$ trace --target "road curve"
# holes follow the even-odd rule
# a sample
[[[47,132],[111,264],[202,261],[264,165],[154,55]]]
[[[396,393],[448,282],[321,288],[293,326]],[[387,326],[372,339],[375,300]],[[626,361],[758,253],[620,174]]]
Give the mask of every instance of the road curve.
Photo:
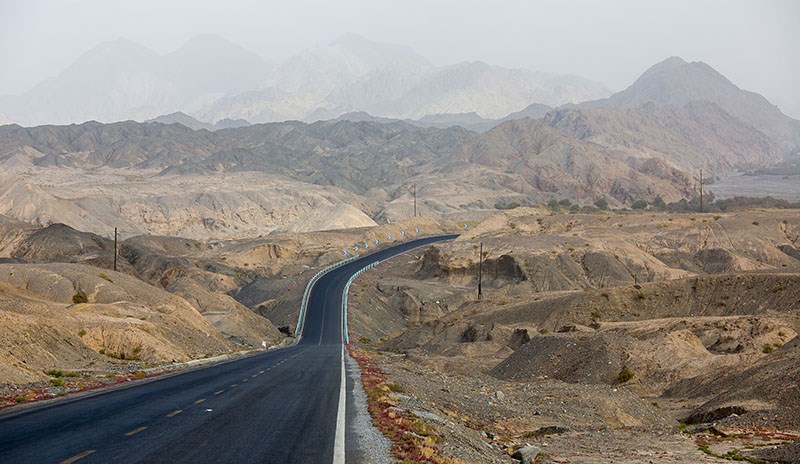
[[[430,243],[452,239],[456,236],[439,236],[405,242],[360,258],[327,273],[316,282],[310,294],[300,341],[294,346],[150,381],[138,382],[128,387],[0,416],[0,463],[80,463],[332,463],[341,383],[342,317],[341,310],[342,292],[350,276],[369,264]],[[351,446],[351,433],[347,431],[345,443],[347,463],[359,461],[359,451]],[[347,402],[352,404],[353,379],[347,382]]]

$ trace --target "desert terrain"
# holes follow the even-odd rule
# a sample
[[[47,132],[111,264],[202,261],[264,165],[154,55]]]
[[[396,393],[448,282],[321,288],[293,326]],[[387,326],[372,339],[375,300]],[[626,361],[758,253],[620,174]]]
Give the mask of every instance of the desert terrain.
[[[462,233],[455,241],[404,254],[360,276],[351,288],[349,318],[352,348],[365,353],[392,383],[391,404],[442,435],[436,451],[453,462],[511,462],[514,452],[531,444],[539,462],[718,462],[716,456],[743,456],[755,462],[794,462],[800,427],[797,380],[798,335],[800,322],[800,219],[795,210],[752,210],[707,214],[648,211],[600,211],[581,213],[559,206],[502,210],[474,221],[453,222],[422,218],[380,226],[313,232],[276,231],[264,237],[238,240],[199,240],[151,235],[129,237],[119,242],[118,271],[113,271],[113,241],[57,223],[44,228],[3,219],[0,273],[4,346],[2,399],[7,406],[154,375],[205,360],[212,361],[291,341],[306,280],[321,268],[341,260],[351,247],[414,234]],[[477,298],[478,255],[482,245],[482,296]]]
[[[456,225],[423,218],[403,224],[325,232],[279,234],[255,239],[206,241],[151,235],[130,237],[118,242],[117,271],[114,271],[114,241],[58,223],[44,228],[0,217],[0,286],[2,333],[5,348],[0,366],[0,408],[152,375],[209,361],[216,361],[291,342],[306,281],[321,268],[343,259],[342,252],[357,243],[363,246],[393,235],[401,239],[401,232],[435,234],[456,230]]]
[[[28,94],[0,100],[21,123],[61,122],[65,125],[0,125],[0,409],[16,410],[41,401],[291,345],[308,279],[336,262],[415,237],[460,233],[454,241],[411,251],[376,266],[356,279],[349,295],[350,354],[360,365],[367,407],[374,425],[391,439],[395,458],[412,462],[680,463],[731,460],[771,463],[800,462],[800,213],[800,124],[761,95],[741,89],[708,64],[669,57],[649,67],[625,89],[615,93],[581,78],[508,69],[472,62],[437,67],[408,50],[349,36],[272,66],[233,44],[206,35],[165,56],[125,40],[100,45],[56,78]],[[224,73],[196,83],[192,73],[206,46],[219,51],[219,68],[238,63],[256,76],[229,83]],[[93,89],[109,78],[122,96],[131,90],[136,98],[113,104]],[[86,110],[106,122],[79,119]],[[135,68],[143,80],[123,80]]]
[[[371,351],[399,385],[394,399],[444,434],[445,453],[468,462],[508,462],[511,452],[530,443],[542,452],[535,462],[720,462],[717,456],[740,457],[756,462],[797,462],[796,445],[786,445],[800,437],[800,393],[797,389],[800,321],[800,264],[798,252],[800,218],[795,211],[766,210],[727,214],[569,214],[521,207],[486,219],[452,242],[398,258],[358,278],[350,296],[352,338],[364,350]],[[482,299],[476,297],[479,243],[484,247]]]

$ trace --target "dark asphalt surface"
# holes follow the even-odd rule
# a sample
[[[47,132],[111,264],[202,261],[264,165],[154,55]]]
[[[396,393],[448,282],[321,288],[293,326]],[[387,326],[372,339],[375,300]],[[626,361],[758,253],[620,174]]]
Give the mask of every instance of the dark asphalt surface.
[[[79,399],[69,400],[0,417],[0,464],[54,463],[332,463],[341,373],[342,317],[341,313],[342,291],[351,275],[372,262],[382,260],[417,247],[456,237],[440,236],[405,242],[353,261],[321,277],[311,293],[300,343],[294,346],[149,381]],[[360,453],[350,445],[352,433],[348,431],[346,438],[347,462],[356,461]],[[348,382],[348,405],[352,404],[352,382]]]

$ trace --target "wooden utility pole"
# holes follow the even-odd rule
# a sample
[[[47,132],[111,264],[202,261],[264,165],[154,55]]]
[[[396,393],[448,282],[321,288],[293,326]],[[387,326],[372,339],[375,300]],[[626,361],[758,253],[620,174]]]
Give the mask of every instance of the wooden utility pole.
[[[116,273],[117,269],[117,257],[118,253],[117,242],[117,229],[115,226],[114,233],[114,265],[113,269]]]
[[[701,168],[700,171],[700,213],[703,213],[703,172]]]
[[[483,251],[482,242],[480,243],[479,256],[478,278],[477,295],[479,301],[482,295],[482,271]]]
[[[417,206],[416,187],[416,183],[412,184],[414,212],[414,217],[417,217]]]

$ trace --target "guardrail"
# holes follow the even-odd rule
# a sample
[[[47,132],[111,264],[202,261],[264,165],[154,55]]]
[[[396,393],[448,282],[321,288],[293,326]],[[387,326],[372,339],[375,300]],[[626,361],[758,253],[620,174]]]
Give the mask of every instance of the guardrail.
[[[343,323],[342,332],[345,344],[349,343],[349,338],[347,322],[347,308],[349,289],[352,283],[358,276],[374,267],[382,261],[376,261],[360,269],[350,277],[344,288],[342,302]]]
[[[305,321],[305,317],[307,309],[309,297],[314,284],[325,274],[330,271],[350,262],[360,257],[358,254],[350,258],[338,262],[324,268],[315,274],[309,281],[306,287],[301,303],[301,307],[294,335],[296,339],[301,332]]]

